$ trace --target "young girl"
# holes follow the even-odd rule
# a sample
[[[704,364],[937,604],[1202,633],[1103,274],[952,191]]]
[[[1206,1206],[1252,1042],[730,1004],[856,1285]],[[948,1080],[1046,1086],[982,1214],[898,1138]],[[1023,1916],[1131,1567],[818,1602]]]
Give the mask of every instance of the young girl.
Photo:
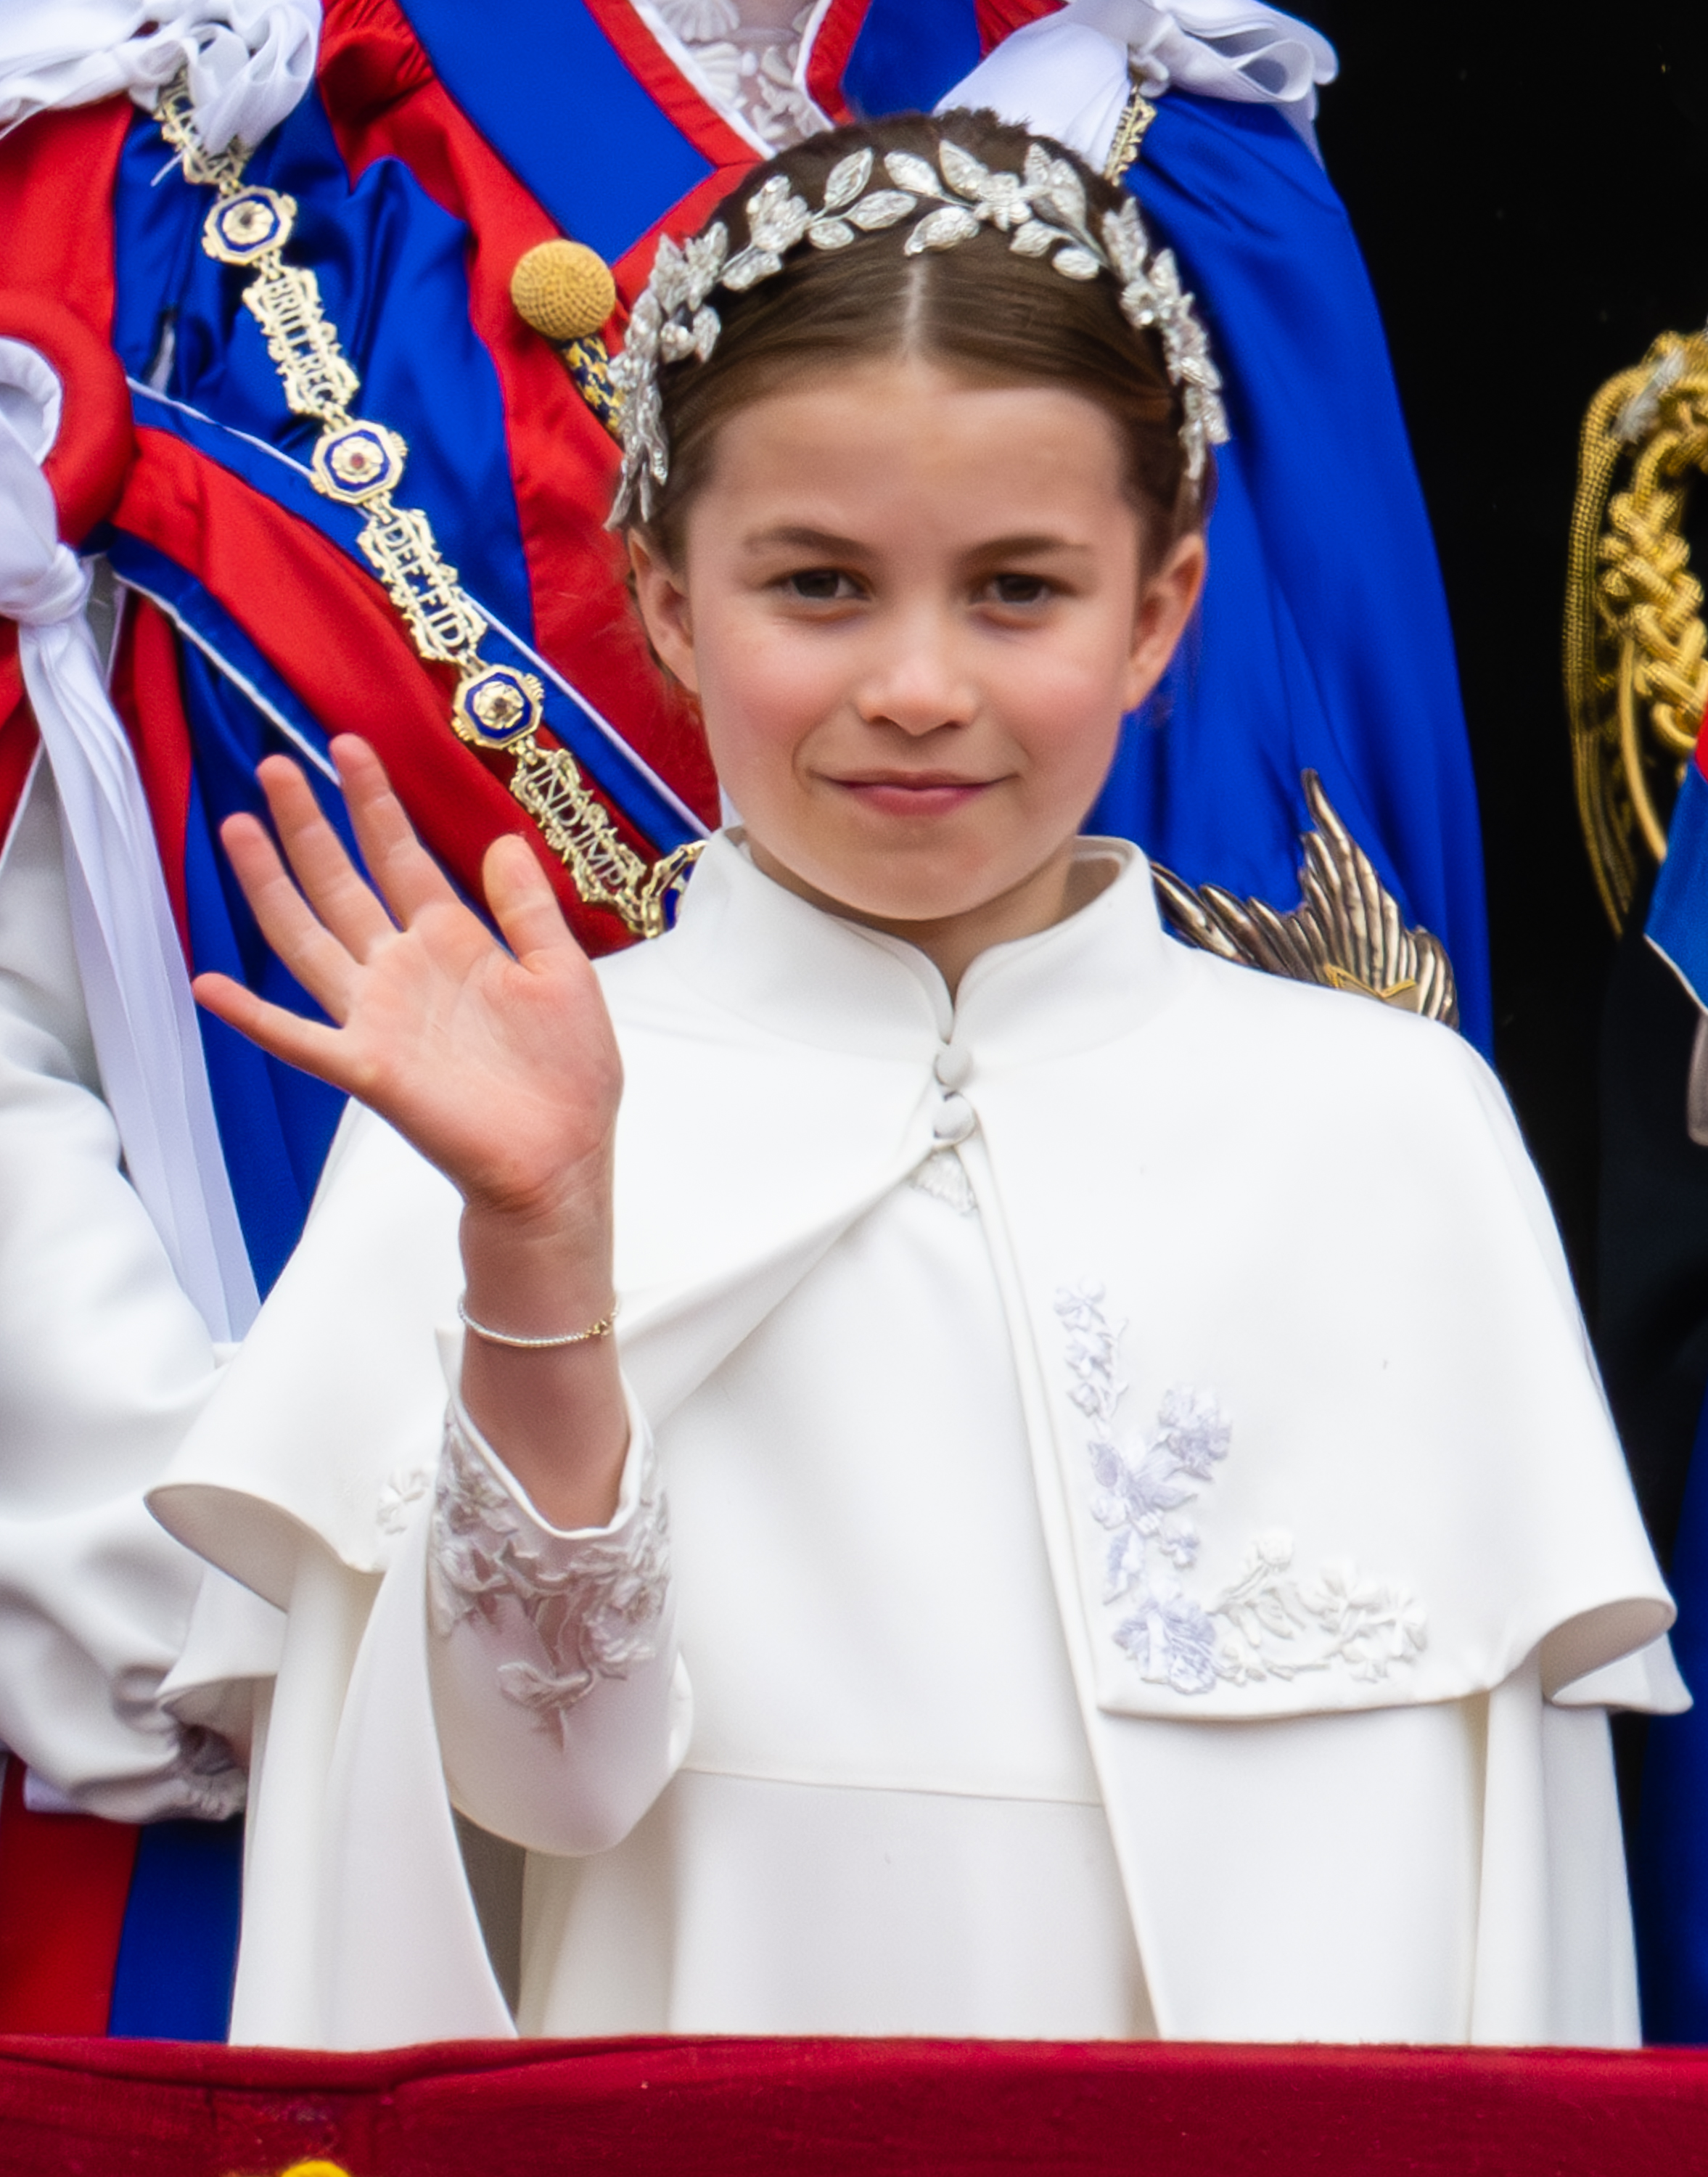
[[[696,699],[736,821],[706,848],[668,936],[590,968],[525,846],[494,847],[485,881],[502,948],[422,854],[364,746],[338,748],[374,889],[352,870],[290,765],[267,781],[293,884],[257,825],[229,826],[232,859],[274,945],[337,1025],[303,1023],[212,977],[203,1000],[260,1042],[358,1097],[303,1246],[155,1505],[172,1530],[287,1612],[277,1679],[261,1702],[237,2037],[354,2045],[511,2030],[465,1885],[451,1811],[527,1848],[521,2030],[1610,2041],[1637,2034],[1607,1705],[1669,1703],[1668,1604],[1629,1496],[1543,1199],[1491,1077],[1449,1031],[1373,1004],[1237,969],[1165,939],[1138,852],[1078,835],[1119,729],[1167,663],[1198,597],[1218,392],[1191,307],[1125,198],[1056,149],[979,114],[816,138],[762,169],[683,254],[666,249],[630,325],[619,512],[649,640]],[[181,1672],[264,1678],[209,1630]]]

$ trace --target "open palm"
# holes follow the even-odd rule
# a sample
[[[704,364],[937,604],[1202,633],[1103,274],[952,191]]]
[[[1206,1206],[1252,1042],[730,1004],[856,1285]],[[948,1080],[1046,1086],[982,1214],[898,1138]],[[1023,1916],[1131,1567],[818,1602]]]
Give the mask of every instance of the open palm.
[[[269,758],[259,772],[290,870],[255,817],[233,816],[221,832],[232,865],[268,942],[336,1025],[308,1021],[218,974],[197,979],[198,1000],[265,1049],[357,1098],[397,1129],[477,1207],[533,1215],[606,1168],[621,1086],[620,1062],[602,994],[588,961],[568,930],[546,877],[524,841],[507,837],[487,852],[483,887],[509,951],[462,903],[416,837],[377,757],[364,741],[346,735],[332,744],[357,838],[374,883],[364,881],[319,810],[299,767],[286,758]]]

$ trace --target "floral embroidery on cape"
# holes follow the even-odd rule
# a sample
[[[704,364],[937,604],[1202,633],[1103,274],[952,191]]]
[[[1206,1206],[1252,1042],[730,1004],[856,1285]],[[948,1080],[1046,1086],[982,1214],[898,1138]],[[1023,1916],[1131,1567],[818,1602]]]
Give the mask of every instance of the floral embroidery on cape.
[[[1401,1587],[1366,1577],[1348,1564],[1326,1564],[1308,1581],[1292,1573],[1293,1536],[1280,1529],[1260,1535],[1249,1545],[1239,1578],[1211,1599],[1193,1595],[1179,1578],[1196,1565],[1200,1539],[1186,1507],[1199,1498],[1229,1453],[1233,1430],[1213,1395],[1183,1387],[1170,1389],[1162,1401],[1154,1432],[1136,1450],[1121,1447],[1116,1416],[1127,1388],[1117,1372],[1122,1326],[1110,1327],[1100,1284],[1089,1281],[1057,1293],[1055,1307],[1067,1332],[1070,1397],[1092,1423],[1087,1447],[1096,1487],[1090,1510],[1107,1535],[1103,1601],[1117,1616],[1111,1637],[1146,1680],[1186,1695],[1208,1694],[1220,1681],[1236,1684],[1334,1670],[1367,1683],[1388,1678],[1396,1666],[1411,1664],[1427,1645],[1426,1616]]]

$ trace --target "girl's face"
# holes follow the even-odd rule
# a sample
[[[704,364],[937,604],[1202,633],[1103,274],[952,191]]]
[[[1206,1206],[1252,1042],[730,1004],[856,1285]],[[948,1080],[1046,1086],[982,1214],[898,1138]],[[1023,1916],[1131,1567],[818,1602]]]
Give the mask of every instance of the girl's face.
[[[1046,926],[1069,910],[1072,843],[1111,763],[1121,718],[1155,685],[1198,597],[1205,563],[1202,538],[1185,537],[1156,565],[1147,564],[1141,521],[1121,488],[1122,450],[1114,423],[1093,401],[1059,387],[978,385],[912,359],[854,365],[783,388],[738,411],[720,428],[707,479],[687,511],[682,565],[668,568],[630,536],[641,608],[658,654],[700,701],[714,763],[761,869],[796,891],[924,945],[952,979],[985,945]]]

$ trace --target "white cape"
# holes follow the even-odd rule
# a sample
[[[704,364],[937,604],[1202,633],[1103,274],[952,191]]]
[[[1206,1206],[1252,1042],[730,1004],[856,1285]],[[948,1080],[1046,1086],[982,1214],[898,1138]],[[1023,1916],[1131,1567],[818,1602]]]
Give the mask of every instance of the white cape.
[[[1673,1613],[1627,1483],[1544,1198],[1492,1077],[1451,1032],[1365,1001],[1262,977],[1176,946],[1161,933],[1143,856],[1105,842],[1121,873],[1069,923],[978,960],[953,1005],[902,946],[821,914],[760,878],[728,836],[708,848],[673,934],[601,969],[625,1053],[618,1221],[625,1369],[660,1435],[714,1371],[856,1221],[947,1138],[961,1140],[1001,1289],[1062,1629],[1158,2024],[1165,2035],[1412,2038],[1399,1956],[1394,1997],[1361,2027],[1331,1994],[1400,1931],[1355,1910],[1360,1837],[1384,1820],[1381,1713],[1488,1698],[1472,2038],[1625,2038],[1635,2018],[1562,2010],[1556,1866],[1531,1816],[1567,1769],[1613,1843],[1582,1870],[1594,1895],[1573,1926],[1629,1982],[1629,1942],[1599,1704],[1680,1705],[1662,1635]],[[358,1116],[341,1139],[303,1245],[151,1504],[171,1530],[291,1614],[259,1769],[237,2034],[352,2046],[512,2030],[483,1954],[441,1780],[424,1657],[425,1498],[445,1403],[434,1332],[453,1314],[458,1278],[453,1192],[381,1126]],[[1328,1992],[1268,2005],[1241,1991],[1241,1957],[1292,1953],[1278,1980]],[[1203,1827],[1257,1791],[1247,1849],[1205,1854]],[[1428,1839],[1418,1839],[1417,1910],[1429,1911]]]

